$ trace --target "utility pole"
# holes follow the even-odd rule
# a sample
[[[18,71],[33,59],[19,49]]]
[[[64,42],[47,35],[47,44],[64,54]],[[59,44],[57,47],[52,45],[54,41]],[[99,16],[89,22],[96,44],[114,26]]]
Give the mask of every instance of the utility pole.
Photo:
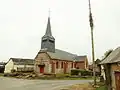
[[[95,66],[95,59],[94,46],[94,42],[93,29],[94,26],[93,21],[91,9],[91,5],[90,0],[88,0],[89,2],[89,19],[91,31],[91,38],[92,50],[92,54],[93,68],[93,73],[94,81],[94,85],[96,85],[96,79]]]

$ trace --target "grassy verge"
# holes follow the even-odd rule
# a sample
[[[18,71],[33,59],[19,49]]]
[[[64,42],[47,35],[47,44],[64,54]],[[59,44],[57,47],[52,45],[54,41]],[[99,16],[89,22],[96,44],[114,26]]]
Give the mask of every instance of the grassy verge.
[[[107,88],[104,84],[104,86],[99,86],[101,87],[96,88],[96,90],[107,90]]]
[[[41,76],[37,75],[28,73],[11,73],[9,74],[4,74],[6,75],[2,74],[6,77],[12,77],[22,79],[31,79],[29,80],[36,79],[49,80],[93,80],[93,77],[84,77],[72,76],[69,74],[63,74],[49,75],[39,75]],[[2,76],[2,75],[1,74],[1,76]]]
[[[88,76],[90,77],[84,77],[72,76],[69,74],[56,74],[55,78],[54,76],[55,79],[68,80],[93,80],[93,77]]]
[[[107,88],[104,82],[97,82],[95,88],[95,90],[107,90]],[[93,81],[91,84],[90,82],[91,86],[95,87],[93,85]]]
[[[35,79],[50,80],[93,80],[93,78],[77,78],[65,77],[36,77]]]
[[[61,88],[60,90],[107,90],[107,87],[103,84],[105,83],[97,82],[97,88],[93,87],[93,84],[92,86],[93,83],[88,83],[82,84],[78,84],[66,87]]]
[[[86,84],[78,84],[66,87],[61,88],[60,90],[94,90],[96,89],[92,87],[89,83],[84,83]]]
[[[5,75],[2,73],[0,73],[0,77],[3,76]]]

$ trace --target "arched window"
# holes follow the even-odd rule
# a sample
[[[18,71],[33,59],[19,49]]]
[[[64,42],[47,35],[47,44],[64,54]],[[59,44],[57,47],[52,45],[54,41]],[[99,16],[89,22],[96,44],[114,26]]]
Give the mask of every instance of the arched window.
[[[61,68],[63,68],[63,62],[61,62]]]
[[[76,68],[76,63],[74,63],[74,68]]]
[[[73,61],[71,64],[71,68],[73,68],[73,63],[74,65]]]
[[[56,68],[58,69],[59,68],[58,65],[58,60],[56,63]]]

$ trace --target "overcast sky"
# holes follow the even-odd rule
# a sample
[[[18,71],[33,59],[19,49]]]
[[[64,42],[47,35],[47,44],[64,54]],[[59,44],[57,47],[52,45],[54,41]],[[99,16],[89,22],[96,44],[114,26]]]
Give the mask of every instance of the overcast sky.
[[[4,61],[2,60],[8,61],[9,57],[26,58],[34,58],[39,50],[40,50],[41,44],[41,38],[45,33],[47,23],[49,7],[51,11],[50,15],[51,19],[51,21],[52,33],[56,40],[56,48],[64,50],[75,54],[82,55],[88,55],[89,61],[91,58],[91,40],[89,22],[88,14],[89,16],[88,7],[88,0],[0,0],[0,61]],[[93,17],[95,26],[94,30],[95,48],[95,54],[96,58],[101,58],[106,50],[118,47],[120,44],[120,1],[118,0],[91,0]]]

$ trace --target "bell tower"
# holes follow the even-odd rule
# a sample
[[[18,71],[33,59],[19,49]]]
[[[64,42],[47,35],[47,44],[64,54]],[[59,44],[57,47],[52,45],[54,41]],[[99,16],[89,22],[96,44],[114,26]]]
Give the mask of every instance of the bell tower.
[[[54,54],[55,50],[55,39],[52,35],[50,21],[50,17],[48,17],[48,21],[45,35],[42,37],[41,46],[41,50],[45,50],[49,52],[53,52]]]

